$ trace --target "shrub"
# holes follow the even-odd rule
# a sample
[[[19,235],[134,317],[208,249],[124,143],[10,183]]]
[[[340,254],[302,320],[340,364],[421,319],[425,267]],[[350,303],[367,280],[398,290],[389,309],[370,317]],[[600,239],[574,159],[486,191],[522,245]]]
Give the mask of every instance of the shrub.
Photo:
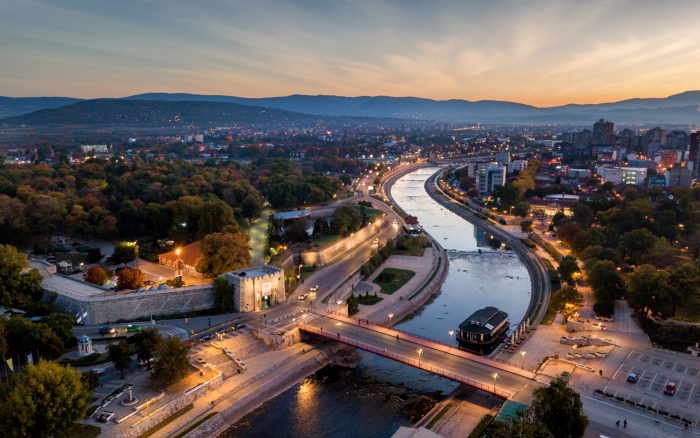
[[[377,282],[388,283],[393,282],[396,278],[396,274],[393,272],[388,272],[385,270],[380,274],[376,277]]]
[[[598,315],[602,316],[607,317],[614,315],[614,303],[611,301],[604,301],[595,303],[593,307],[593,311]]]

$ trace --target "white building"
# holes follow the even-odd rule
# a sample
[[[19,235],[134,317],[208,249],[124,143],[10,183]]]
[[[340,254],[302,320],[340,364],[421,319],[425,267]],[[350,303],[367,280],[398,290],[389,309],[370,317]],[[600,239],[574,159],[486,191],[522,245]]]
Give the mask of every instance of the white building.
[[[632,185],[644,185],[645,180],[647,175],[647,168],[643,168],[623,167],[621,169],[622,173],[621,177],[622,183]]]
[[[81,150],[82,148],[83,153],[89,153],[93,152],[98,153],[105,153],[109,152],[109,148],[107,144],[104,144],[100,145],[81,145]]]
[[[622,180],[622,168],[614,167],[604,167],[598,171],[598,172],[601,177],[603,183],[611,182],[615,185],[621,184]]]
[[[515,170],[522,171],[520,170],[525,170],[527,167],[527,161],[525,160],[517,160],[519,161],[515,161],[507,162],[506,164],[508,172],[511,173]]]
[[[591,171],[587,169],[569,169],[567,173],[567,176],[572,177],[584,178],[585,177],[591,177]]]
[[[505,166],[500,166],[497,164],[492,163],[479,169],[478,180],[478,189],[480,197],[488,197],[494,190],[496,185],[505,185],[507,169]]]
[[[221,275],[228,280],[229,284],[233,285],[233,295],[234,309],[239,312],[247,312],[265,309],[265,308],[285,301],[286,297],[285,293],[284,272],[282,269],[267,265],[260,268],[244,268]]]

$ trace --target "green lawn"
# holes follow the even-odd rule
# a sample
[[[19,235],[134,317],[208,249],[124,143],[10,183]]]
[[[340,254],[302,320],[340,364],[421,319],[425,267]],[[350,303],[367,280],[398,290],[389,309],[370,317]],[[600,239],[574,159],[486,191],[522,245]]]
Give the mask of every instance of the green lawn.
[[[359,304],[368,305],[373,305],[383,300],[383,298],[377,296],[369,295],[370,296],[364,295],[359,295],[358,298],[358,302]]]
[[[371,222],[375,220],[375,218],[384,214],[383,211],[380,210],[376,208],[370,207],[365,207],[365,212],[368,217],[368,220]],[[353,208],[360,213],[362,206],[357,205],[353,205]]]
[[[375,279],[373,282],[381,287],[381,292],[387,294],[392,294],[395,292],[408,282],[416,273],[412,271],[394,268],[385,268]],[[394,275],[395,281],[385,282],[378,281],[384,274]]]
[[[314,246],[315,245],[322,246],[326,244],[331,243],[341,238],[341,236],[337,235],[327,235],[329,236],[325,236],[313,241]]]

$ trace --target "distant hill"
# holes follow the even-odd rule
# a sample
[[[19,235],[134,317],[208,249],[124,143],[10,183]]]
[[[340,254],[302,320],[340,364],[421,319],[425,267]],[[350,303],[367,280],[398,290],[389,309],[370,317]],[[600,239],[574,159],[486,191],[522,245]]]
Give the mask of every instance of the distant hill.
[[[4,97],[0,96],[0,119],[30,113],[38,110],[52,108],[61,107],[73,104],[83,100],[79,99],[64,97],[36,97],[18,98]]]
[[[58,108],[46,109],[5,119],[1,122],[11,126],[25,125],[29,126],[56,127],[60,126],[113,127],[123,126],[163,128],[192,127],[203,128],[241,124],[277,124],[284,125],[295,124],[312,125],[317,123],[330,124],[358,124],[373,123],[390,124],[404,121],[396,119],[376,119],[365,117],[333,117],[304,114],[277,109],[223,102],[96,99],[79,102],[75,104]]]
[[[700,104],[700,91],[689,91],[664,98],[632,99],[611,103],[582,105],[574,104],[545,108],[510,102],[486,100],[482,101],[450,100],[441,101],[411,97],[366,96],[360,97],[294,95],[283,97],[261,98],[242,98],[233,96],[151,93],[128,97],[123,99],[186,101],[230,102],[313,114],[339,116],[397,117],[416,120],[425,119],[448,122],[501,123],[590,123],[599,118],[606,118],[619,123],[700,123],[700,114],[695,110]]]
[[[412,97],[367,96],[351,97],[324,95],[294,95],[283,97],[257,98],[244,98],[233,96],[184,94],[150,93],[122,98],[114,101],[136,101],[189,102],[190,106],[197,102],[204,104],[234,104],[274,109],[319,116],[397,118],[412,120],[432,120],[444,122],[471,123],[591,123],[601,117],[620,123],[700,124],[700,91],[688,91],[664,98],[630,99],[617,102],[585,105],[573,104],[545,108],[511,102],[485,100],[476,102],[455,99],[442,101]],[[72,104],[80,100],[65,98],[24,98],[15,100],[12,107],[15,115],[22,111],[21,100],[45,99],[46,108]],[[203,118],[198,123],[203,123],[205,116],[219,111],[213,106],[199,106],[197,110]],[[168,120],[165,114],[160,120],[164,122]],[[0,111],[3,100],[12,98],[0,98]],[[105,102],[110,100],[99,99],[94,101]],[[27,113],[31,107],[24,107]],[[93,114],[93,119],[101,115]],[[123,119],[114,122],[124,123]]]

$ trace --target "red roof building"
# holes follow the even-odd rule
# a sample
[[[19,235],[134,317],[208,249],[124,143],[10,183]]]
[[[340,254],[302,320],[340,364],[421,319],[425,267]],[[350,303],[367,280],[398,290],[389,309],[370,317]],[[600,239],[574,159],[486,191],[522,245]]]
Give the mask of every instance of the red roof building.
[[[181,261],[183,264],[183,273],[193,276],[202,277],[202,274],[196,271],[194,267],[197,259],[200,257],[200,242],[198,241],[181,248],[178,255],[177,250],[176,250],[160,255],[159,260],[160,265],[177,270],[177,261]]]

